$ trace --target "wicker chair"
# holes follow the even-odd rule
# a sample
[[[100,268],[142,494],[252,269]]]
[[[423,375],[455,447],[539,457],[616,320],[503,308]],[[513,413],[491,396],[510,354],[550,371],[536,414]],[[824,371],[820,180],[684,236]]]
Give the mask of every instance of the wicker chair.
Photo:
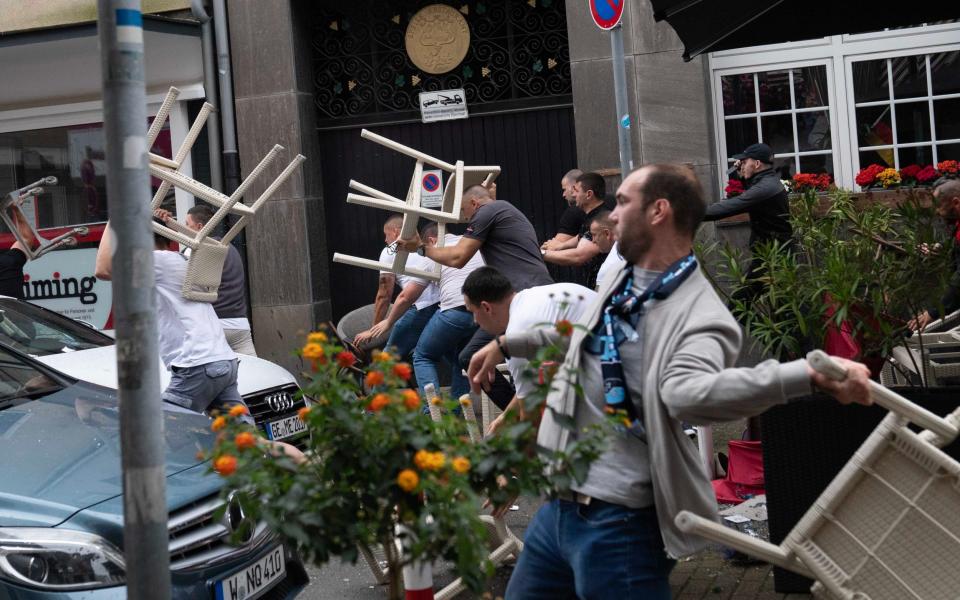
[[[300,165],[306,158],[302,155],[297,155],[267,187],[253,203],[248,205],[241,201],[255,180],[269,168],[284,147],[275,145],[229,197],[185,174],[180,170],[193,144],[205,125],[208,116],[213,107],[205,103],[191,127],[185,139],[172,159],[149,153],[149,171],[162,182],[152,201],[151,209],[158,208],[171,186],[185,191],[217,207],[214,214],[201,230],[194,231],[179,224],[172,220],[165,224],[153,222],[154,232],[191,250],[190,262],[182,293],[186,299],[208,302],[216,300],[229,243]],[[153,144],[179,94],[179,89],[171,87],[148,131],[147,138],[148,147]],[[209,237],[229,214],[241,216],[219,241]]]
[[[878,384],[871,383],[873,401],[890,411],[779,546],[761,541],[684,510],[676,516],[676,523],[682,530],[702,536],[818,581],[811,590],[817,597],[846,600],[927,599],[955,598],[960,587],[960,571],[955,569],[960,543],[960,464],[940,449],[958,437],[960,422],[960,409],[943,419]],[[830,377],[843,378],[843,370],[822,353],[814,352],[808,357],[812,366]],[[910,429],[911,422],[927,429],[918,435]]]
[[[941,319],[931,322],[921,331],[906,340],[905,344],[894,348],[881,373],[881,384],[891,387],[916,385],[939,386],[955,384],[960,380],[960,310]]]
[[[47,176],[27,186],[12,191],[0,200],[0,216],[7,227],[21,246],[28,260],[33,260],[51,251],[77,244],[76,236],[83,236],[89,234],[89,229],[84,226],[78,226],[52,239],[47,239],[42,236],[25,216],[22,210],[22,204],[29,199],[37,197],[44,193],[43,185],[55,185],[59,181],[53,176]],[[23,240],[17,221],[28,224],[37,243],[36,247],[28,240]],[[18,217],[14,217],[15,213],[19,213]]]

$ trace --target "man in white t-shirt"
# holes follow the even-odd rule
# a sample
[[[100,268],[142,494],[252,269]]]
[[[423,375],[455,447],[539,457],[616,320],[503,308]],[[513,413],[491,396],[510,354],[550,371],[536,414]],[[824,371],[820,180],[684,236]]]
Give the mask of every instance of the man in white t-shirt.
[[[596,297],[595,291],[574,283],[559,283],[529,288],[519,292],[515,292],[508,279],[494,267],[484,266],[473,271],[461,286],[466,308],[472,313],[477,324],[496,339],[502,334],[531,330],[538,327],[555,328],[560,321],[577,322],[585,309],[592,304]],[[529,371],[527,358],[507,357],[507,365],[516,393],[506,410],[491,423],[488,433],[495,431],[503,422],[508,410],[516,409],[522,412],[522,400],[536,389],[538,374]]]
[[[390,271],[380,271],[377,290],[374,302],[374,312],[371,327],[376,325],[386,317],[397,281],[395,274]],[[396,252],[396,243],[400,235],[404,216],[400,214],[391,214],[384,223],[383,230],[385,244],[379,256],[379,262],[385,264],[391,264]]]
[[[364,347],[370,341],[379,338],[390,330],[390,334],[385,348],[391,348],[402,360],[412,353],[424,328],[439,307],[440,293],[437,285],[424,279],[408,275],[396,275],[397,280],[402,290],[394,301],[386,317],[369,329],[358,334],[354,339],[354,344],[359,347]],[[411,253],[407,258],[406,264],[409,268],[432,273],[436,264],[426,257]],[[381,255],[381,263],[391,265],[393,261],[392,255],[385,263]]]
[[[470,391],[469,383],[462,373],[458,356],[477,329],[472,316],[464,306],[461,290],[464,281],[470,273],[484,264],[480,253],[475,253],[461,269],[441,265],[438,308],[422,331],[414,352],[413,366],[422,397],[427,400],[424,389],[429,382],[439,391],[439,378],[436,366],[445,361],[450,365],[452,373],[450,393],[454,399]],[[437,244],[438,230],[436,223],[429,223],[421,233],[421,238],[431,247]],[[448,233],[445,237],[445,246],[456,245],[460,237]]]
[[[237,389],[238,358],[228,344],[221,325],[211,304],[183,299],[182,292],[188,258],[169,249],[169,241],[155,234],[153,258],[157,305],[157,321],[160,357],[171,374],[171,380],[162,395],[163,400],[197,412],[226,411],[235,405],[246,405]],[[97,252],[95,276],[99,279],[108,280],[112,279],[112,232],[108,224]],[[241,418],[251,424],[255,423],[248,413]]]

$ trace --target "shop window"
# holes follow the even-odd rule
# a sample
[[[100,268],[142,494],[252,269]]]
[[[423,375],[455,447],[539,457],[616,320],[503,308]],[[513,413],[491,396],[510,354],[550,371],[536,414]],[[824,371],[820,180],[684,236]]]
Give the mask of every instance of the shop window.
[[[724,135],[727,156],[737,153],[752,143],[761,142],[770,145],[775,154],[774,167],[785,180],[797,172],[833,173],[833,151],[826,67],[822,65],[806,67],[721,76],[724,125]]]
[[[896,168],[912,165],[925,166],[956,157],[960,138],[960,51],[930,53],[852,62],[852,86],[854,98],[859,169],[875,164]]]
[[[45,192],[34,201],[23,207],[24,213],[36,228],[44,229],[104,222],[108,219],[108,201],[106,187],[106,162],[103,124],[93,123],[72,126],[0,133],[0,193],[5,194],[48,176],[55,176],[58,184],[42,186]],[[169,125],[165,125],[152,151],[167,157],[171,156]],[[159,186],[159,180],[152,179],[153,190]]]

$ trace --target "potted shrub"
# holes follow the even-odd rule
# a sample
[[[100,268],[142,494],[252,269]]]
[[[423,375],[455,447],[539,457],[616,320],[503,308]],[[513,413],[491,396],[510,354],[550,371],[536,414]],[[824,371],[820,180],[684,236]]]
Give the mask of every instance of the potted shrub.
[[[900,190],[901,200],[897,206],[858,202],[857,196],[834,188],[822,196],[813,185],[792,198],[791,217],[796,239],[791,247],[771,243],[756,252],[765,267],[760,277],[765,290],[751,303],[732,301],[731,310],[766,353],[785,360],[802,356],[812,347],[826,347],[829,340],[850,342],[854,357],[872,364],[875,372],[891,348],[904,342],[907,321],[940,295],[950,272],[948,252],[928,253],[918,251],[922,244],[947,246],[948,237],[921,189]],[[779,544],[884,415],[882,409],[838,405],[834,400],[816,395],[808,400],[774,408],[763,415],[761,429],[771,541]],[[749,278],[740,252],[726,247],[716,248],[718,288],[731,295],[757,282]],[[900,393],[940,415],[948,414],[960,401],[956,389],[915,389]],[[792,573],[775,568],[777,592],[807,592],[812,582]],[[960,455],[960,443],[947,449],[955,456]]]
[[[320,565],[335,555],[356,562],[359,547],[383,546],[389,566],[390,598],[402,598],[400,575],[405,564],[442,558],[453,561],[466,586],[478,593],[494,568],[488,559],[487,532],[479,516],[483,497],[498,506],[522,494],[552,494],[585,477],[591,461],[600,455],[604,440],[601,429],[579,435],[564,453],[547,453],[535,445],[536,431],[531,421],[515,419],[481,443],[471,443],[465,420],[451,413],[473,409],[466,398],[459,402],[429,399],[448,410],[438,422],[423,414],[424,405],[416,390],[407,387],[412,368],[387,352],[377,352],[361,381],[340,371],[354,366],[355,356],[329,341],[325,331],[311,333],[300,353],[310,367],[304,392],[313,402],[299,413],[311,434],[304,458],[268,451],[253,429],[237,421],[237,414],[217,416],[212,426],[220,435],[212,455],[212,468],[228,479],[226,489],[243,491],[245,508],[295,545],[305,559]],[[549,378],[525,401],[528,414],[538,414],[550,384]],[[530,367],[535,370],[545,361],[555,360],[561,350],[547,347]],[[555,325],[562,334],[571,326],[562,320]],[[400,529],[405,552],[394,546]]]

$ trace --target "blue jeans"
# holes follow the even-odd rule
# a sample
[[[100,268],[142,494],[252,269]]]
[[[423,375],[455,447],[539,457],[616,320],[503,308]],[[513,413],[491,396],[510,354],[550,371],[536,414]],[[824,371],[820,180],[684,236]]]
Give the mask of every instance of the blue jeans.
[[[671,594],[668,576],[675,562],[666,555],[654,508],[634,509],[595,500],[589,506],[562,500],[551,500],[540,508],[526,531],[524,546],[506,590],[506,600],[551,600],[565,598],[625,600],[635,598],[647,600],[670,600]]]
[[[469,383],[462,374],[458,359],[459,353],[477,329],[472,314],[466,311],[454,309],[435,312],[423,330],[414,352],[413,366],[422,397],[428,402],[424,389],[427,383],[432,383],[439,392],[439,378],[436,365],[441,361],[446,361],[452,370],[451,389],[451,397],[456,398],[469,392]]]
[[[386,348],[392,348],[402,361],[413,352],[426,325],[439,307],[439,302],[421,309],[411,306],[394,324],[386,344]]]

